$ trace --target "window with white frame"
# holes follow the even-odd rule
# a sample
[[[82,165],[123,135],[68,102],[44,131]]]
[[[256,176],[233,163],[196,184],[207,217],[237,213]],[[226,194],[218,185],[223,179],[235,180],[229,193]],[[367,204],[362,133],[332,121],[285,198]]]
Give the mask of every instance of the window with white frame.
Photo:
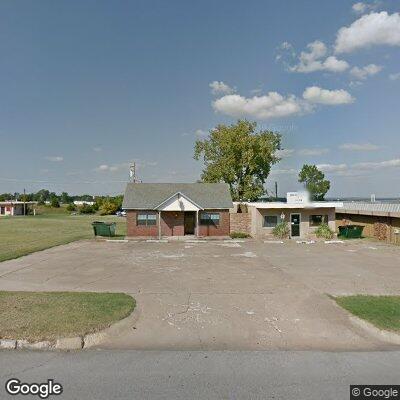
[[[264,218],[263,223],[263,227],[268,228],[273,228],[279,223],[280,217],[277,215],[265,215]]]
[[[144,226],[152,226],[156,225],[157,215],[154,213],[141,212],[137,214],[137,225]]]

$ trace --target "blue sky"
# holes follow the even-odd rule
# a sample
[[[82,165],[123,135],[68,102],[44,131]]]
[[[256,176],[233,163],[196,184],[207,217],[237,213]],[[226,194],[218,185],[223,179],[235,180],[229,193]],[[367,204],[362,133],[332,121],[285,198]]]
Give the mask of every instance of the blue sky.
[[[280,131],[283,135],[282,161],[276,166],[267,183],[269,189],[277,179],[281,193],[298,189],[297,172],[303,163],[316,163],[332,182],[331,196],[364,196],[374,192],[379,196],[400,196],[400,113],[400,5],[395,1],[366,2],[297,0],[293,1],[148,1],[33,1],[5,0],[0,3],[0,43],[2,57],[0,63],[0,192],[47,189],[75,193],[110,194],[123,192],[130,161],[137,160],[139,177],[147,182],[193,181],[199,177],[202,164],[193,160],[193,142],[219,123],[233,123],[239,116],[257,121],[260,127]]]

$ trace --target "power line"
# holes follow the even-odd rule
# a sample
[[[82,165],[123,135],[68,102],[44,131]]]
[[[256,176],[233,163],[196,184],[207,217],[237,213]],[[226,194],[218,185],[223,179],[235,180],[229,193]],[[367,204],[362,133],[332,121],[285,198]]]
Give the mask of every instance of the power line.
[[[98,181],[76,181],[70,182],[52,181],[36,180],[22,179],[4,178],[0,178],[0,181],[9,182],[22,183],[43,184],[69,185],[76,184],[103,184],[118,183],[122,183],[126,184],[128,182],[125,180],[112,180],[104,181],[105,180]]]

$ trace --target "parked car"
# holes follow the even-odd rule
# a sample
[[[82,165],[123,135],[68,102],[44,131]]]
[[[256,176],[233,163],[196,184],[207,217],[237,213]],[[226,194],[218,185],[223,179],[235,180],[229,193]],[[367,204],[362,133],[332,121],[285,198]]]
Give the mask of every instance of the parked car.
[[[126,216],[126,211],[117,211],[116,214],[117,216],[124,217]]]

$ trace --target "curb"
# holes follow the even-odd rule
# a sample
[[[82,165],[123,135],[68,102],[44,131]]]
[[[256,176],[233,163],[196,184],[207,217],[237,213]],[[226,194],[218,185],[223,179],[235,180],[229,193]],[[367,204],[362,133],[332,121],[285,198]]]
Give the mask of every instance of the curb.
[[[81,350],[95,346],[101,343],[105,339],[117,335],[122,331],[128,329],[134,325],[139,317],[139,313],[137,305],[136,306],[132,313],[127,317],[98,332],[88,334],[83,336],[64,338],[59,338],[53,343],[49,341],[42,341],[30,343],[26,340],[0,339],[0,349],[15,350],[62,350],[66,351],[73,350]]]
[[[140,315],[140,313],[137,303],[136,306],[132,313],[127,317],[119,321],[107,328],[101,331],[94,333],[86,335],[83,340],[83,348],[85,349],[93,347],[100,344],[103,341],[108,338],[119,335],[122,332],[126,330],[134,327]]]
[[[362,329],[377,339],[390,343],[400,345],[400,334],[393,332],[385,330],[380,329],[376,327],[372,324],[360,318],[350,314],[348,317],[352,324]]]
[[[349,321],[354,327],[362,330],[376,339],[390,344],[400,345],[400,334],[390,331],[385,330],[378,328],[371,323],[354,315],[344,308],[339,305],[335,300],[335,297],[331,295],[327,295],[331,300],[334,306],[340,310],[345,313]]]

